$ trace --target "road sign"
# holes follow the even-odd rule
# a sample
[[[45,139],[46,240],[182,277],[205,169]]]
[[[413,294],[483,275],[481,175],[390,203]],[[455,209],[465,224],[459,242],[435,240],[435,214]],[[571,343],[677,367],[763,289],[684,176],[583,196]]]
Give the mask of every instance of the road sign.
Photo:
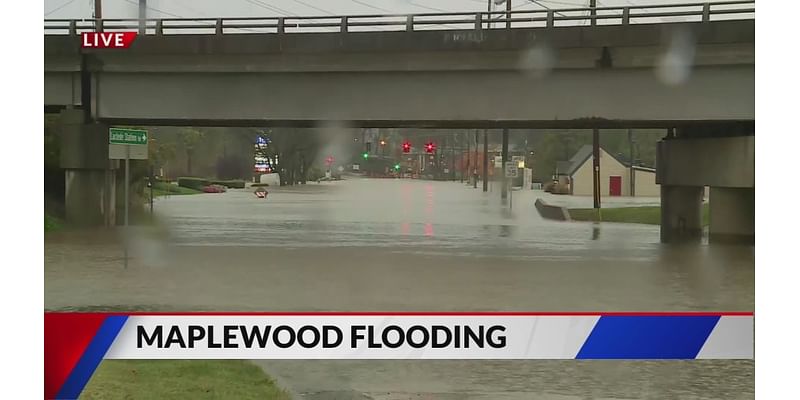
[[[516,164],[512,162],[508,162],[505,166],[505,177],[510,178],[516,178],[518,175],[518,168]]]
[[[123,128],[109,128],[109,159],[125,159],[124,204],[124,224],[126,237],[124,251],[124,265],[126,269],[128,265],[128,247],[127,240],[129,216],[128,204],[129,204],[130,159],[148,159],[148,134],[147,130]]]
[[[109,144],[135,145],[147,145],[148,133],[146,130],[122,128],[109,128]]]
[[[117,159],[121,160],[128,159],[148,159],[148,133],[146,130],[122,128],[109,128],[109,159]]]

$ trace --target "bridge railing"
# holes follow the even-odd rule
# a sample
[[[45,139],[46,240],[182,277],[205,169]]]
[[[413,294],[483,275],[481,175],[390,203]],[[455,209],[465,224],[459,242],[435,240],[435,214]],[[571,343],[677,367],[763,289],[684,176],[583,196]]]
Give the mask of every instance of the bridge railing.
[[[140,19],[45,19],[45,35],[77,35],[83,32],[104,31],[123,31],[138,30],[140,34],[163,35],[188,34],[261,34],[339,32],[404,31],[443,30],[471,30],[600,25],[621,25],[650,23],[695,22],[755,18],[755,0],[736,0],[708,3],[698,3],[651,5],[608,6],[592,8],[577,8],[475,12],[431,13],[407,15],[403,14],[335,16],[288,17],[187,18]]]

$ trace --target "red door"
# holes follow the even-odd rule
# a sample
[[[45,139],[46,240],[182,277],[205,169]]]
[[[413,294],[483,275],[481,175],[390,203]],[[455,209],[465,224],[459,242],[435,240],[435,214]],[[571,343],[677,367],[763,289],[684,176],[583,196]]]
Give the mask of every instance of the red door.
[[[621,176],[610,176],[609,178],[609,182],[610,196],[621,196],[622,181]]]

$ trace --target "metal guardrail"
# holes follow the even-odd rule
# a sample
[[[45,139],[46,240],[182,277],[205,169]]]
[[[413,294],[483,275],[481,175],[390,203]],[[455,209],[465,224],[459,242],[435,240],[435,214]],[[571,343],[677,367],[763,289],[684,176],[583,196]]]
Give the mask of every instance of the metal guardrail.
[[[576,8],[511,11],[435,13],[417,14],[297,17],[181,18],[147,19],[45,19],[45,35],[77,35],[83,32],[138,30],[140,34],[166,35],[185,34],[241,34],[254,33],[271,34],[290,33],[406,31],[437,30],[469,30],[596,25],[625,25],[642,23],[701,22],[720,20],[755,20],[755,0],[738,0],[725,2],[651,5],[608,6],[592,8]]]

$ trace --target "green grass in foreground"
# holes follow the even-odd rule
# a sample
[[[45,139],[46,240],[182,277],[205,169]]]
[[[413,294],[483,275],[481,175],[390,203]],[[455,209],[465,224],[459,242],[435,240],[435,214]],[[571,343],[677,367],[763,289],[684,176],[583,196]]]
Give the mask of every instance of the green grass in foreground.
[[[55,217],[45,214],[44,219],[44,232],[51,232],[59,230],[63,227],[62,221]]]
[[[634,223],[660,225],[660,206],[644,206],[640,207],[607,208],[600,210],[600,221],[607,222]],[[573,220],[582,221],[596,221],[594,209],[569,209],[570,216]],[[709,222],[709,212],[708,203],[703,204],[703,225],[707,226]]]
[[[290,399],[288,392],[278,388],[272,379],[265,375],[259,367],[243,360],[105,360],[100,365],[82,393],[81,399],[270,399],[281,400]]]
[[[199,194],[204,192],[194,189],[179,186],[168,183],[160,182],[155,182],[153,189],[153,196],[156,197],[168,195],[182,195]]]

